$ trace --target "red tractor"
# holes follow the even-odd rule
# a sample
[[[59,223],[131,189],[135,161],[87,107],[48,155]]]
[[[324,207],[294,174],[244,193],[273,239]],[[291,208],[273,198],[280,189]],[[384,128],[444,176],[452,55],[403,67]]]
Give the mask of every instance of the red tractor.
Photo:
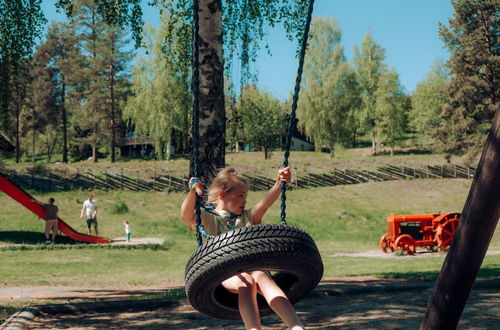
[[[382,237],[380,241],[380,247],[385,253],[397,251],[400,253],[411,255],[415,253],[417,247],[421,247],[425,248],[429,251],[435,251],[439,250],[446,251],[451,243],[454,234],[460,217],[460,213],[452,213],[409,215],[398,215],[392,214],[387,217],[387,232]]]

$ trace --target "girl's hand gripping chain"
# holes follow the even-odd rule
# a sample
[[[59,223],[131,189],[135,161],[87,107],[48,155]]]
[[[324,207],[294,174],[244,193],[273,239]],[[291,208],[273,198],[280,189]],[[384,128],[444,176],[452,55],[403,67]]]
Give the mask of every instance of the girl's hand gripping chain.
[[[195,191],[200,197],[202,194],[202,188],[203,184],[202,181],[195,177],[192,177],[189,181],[188,185],[189,189]]]
[[[291,178],[292,176],[290,167],[285,167],[287,168],[280,169],[278,173],[278,176],[279,180],[288,184],[291,182]]]

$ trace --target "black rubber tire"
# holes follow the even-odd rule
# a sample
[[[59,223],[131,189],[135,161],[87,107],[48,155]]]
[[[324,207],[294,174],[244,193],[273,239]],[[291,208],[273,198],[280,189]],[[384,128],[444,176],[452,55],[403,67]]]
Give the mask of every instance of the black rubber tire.
[[[197,249],[191,257],[186,267],[185,276],[187,298],[191,305],[200,312],[212,317],[225,320],[235,320],[240,319],[236,294],[232,294],[222,287],[221,282],[230,277],[240,273],[258,270],[266,270],[270,271],[275,281],[286,294],[292,305],[317,286],[323,275],[323,265],[320,254],[312,238],[305,232],[295,227],[275,224],[271,225],[267,224],[241,228],[222,234],[210,239]],[[259,296],[259,305],[260,315],[266,315],[272,312],[265,300]]]

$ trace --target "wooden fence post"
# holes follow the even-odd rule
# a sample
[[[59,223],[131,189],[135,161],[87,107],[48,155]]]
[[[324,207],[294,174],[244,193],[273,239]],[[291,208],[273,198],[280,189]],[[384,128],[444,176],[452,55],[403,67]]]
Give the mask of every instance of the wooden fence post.
[[[424,318],[421,324],[421,329],[455,329],[458,323],[482,262],[487,251],[489,243],[493,235],[500,216],[500,107],[498,106],[466,201],[449,251],[446,257],[430,298]]]

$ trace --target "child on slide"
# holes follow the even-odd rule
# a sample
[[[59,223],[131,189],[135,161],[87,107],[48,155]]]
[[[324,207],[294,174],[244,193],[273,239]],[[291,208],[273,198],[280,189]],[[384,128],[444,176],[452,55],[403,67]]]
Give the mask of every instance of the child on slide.
[[[208,189],[208,197],[207,204],[214,208],[208,211],[202,208],[201,217],[201,222],[205,229],[210,235],[215,236],[236,228],[260,224],[263,216],[271,205],[276,201],[281,192],[281,181],[291,183],[291,169],[287,167],[278,171],[278,179],[262,200],[250,209],[245,209],[248,190],[248,185],[244,178],[237,174],[233,168],[223,168],[213,180]],[[245,325],[246,329],[261,329],[261,323],[257,301],[257,293],[261,294],[266,300],[269,305],[290,329],[299,330],[303,328],[292,305],[284,293],[274,281],[267,271],[254,271],[237,275],[223,281],[222,285],[229,291],[238,295],[238,305],[240,314]],[[195,208],[196,194],[201,195],[202,191],[201,181],[196,178],[190,178],[189,184],[190,191],[181,205],[181,220],[189,224],[191,230],[195,230],[196,222]]]

